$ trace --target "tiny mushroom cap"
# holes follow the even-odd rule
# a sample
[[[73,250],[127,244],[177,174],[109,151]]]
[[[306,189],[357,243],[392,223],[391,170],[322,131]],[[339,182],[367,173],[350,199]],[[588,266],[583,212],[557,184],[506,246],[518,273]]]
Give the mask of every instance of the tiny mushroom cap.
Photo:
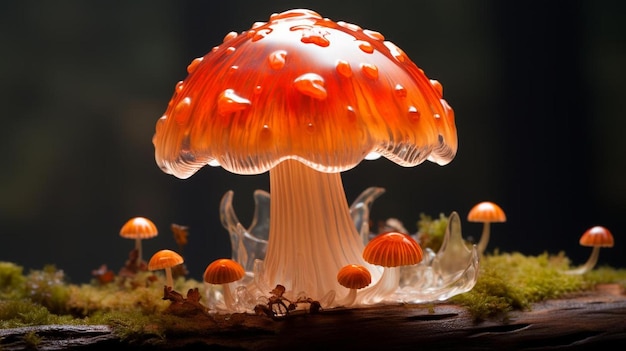
[[[407,234],[393,231],[381,234],[375,237],[368,243],[363,252],[363,258],[369,263],[385,267],[394,267],[418,264],[423,259],[423,252],[419,244]]]
[[[355,264],[350,264],[345,266],[338,272],[337,277],[338,282],[343,286],[349,289],[361,289],[370,285],[371,281],[371,275],[369,271],[364,266]]]
[[[231,259],[224,259],[217,259],[208,265],[204,273],[204,281],[211,284],[227,284],[242,279],[245,274],[244,268],[237,262]]]
[[[477,203],[470,211],[467,218],[469,222],[506,222],[506,216],[504,212],[500,206],[492,202],[488,201]]]
[[[184,263],[183,257],[177,253],[171,250],[164,249],[155,253],[151,258],[148,264],[148,269],[152,271],[162,269],[171,268],[180,264]]]
[[[122,227],[120,231],[120,236],[130,239],[146,239],[154,237],[158,235],[158,231],[156,225],[150,220],[144,217],[135,217],[128,220]]]
[[[585,231],[579,240],[579,244],[583,246],[596,247],[614,247],[614,239],[612,233],[606,228],[602,226],[594,226]]]
[[[180,264],[184,263],[184,258],[177,253],[171,250],[164,249],[157,252],[153,255],[149,261],[148,265],[148,269],[151,271],[162,269],[166,271],[167,286],[173,286],[173,279],[172,275],[171,268]]]

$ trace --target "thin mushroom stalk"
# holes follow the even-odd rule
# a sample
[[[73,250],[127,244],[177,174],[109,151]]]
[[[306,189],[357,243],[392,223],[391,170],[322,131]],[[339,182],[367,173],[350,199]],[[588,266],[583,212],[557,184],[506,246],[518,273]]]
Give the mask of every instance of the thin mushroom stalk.
[[[491,226],[489,222],[485,222],[483,225],[483,228],[481,236],[479,241],[477,245],[477,250],[480,255],[482,255],[486,249],[487,248],[490,237],[490,230]]]
[[[579,244],[583,246],[592,247],[592,251],[587,261],[583,265],[578,268],[565,271],[566,274],[583,274],[593,269],[597,263],[599,255],[600,248],[603,247],[609,248],[614,246],[614,239],[612,233],[606,228],[602,226],[594,226],[585,231],[579,240]]]
[[[589,257],[585,263],[577,268],[565,271],[566,274],[579,275],[584,274],[592,270],[596,266],[599,256],[600,246],[596,246],[592,248],[592,251]]]
[[[343,297],[343,298],[339,299],[334,302],[334,305],[339,306],[348,307],[352,306],[355,302],[357,297],[357,289],[349,289],[348,294]]]
[[[236,300],[234,295],[233,294],[232,290],[231,283],[225,283],[227,284],[222,284],[222,291],[225,305],[228,310],[236,310]]]
[[[360,294],[357,303],[367,304],[378,303],[391,295],[398,289],[401,275],[400,272],[400,267],[385,267],[379,280],[373,285],[363,290]]]
[[[135,249],[137,252],[137,257],[136,266],[139,267],[141,266],[141,262],[143,261],[142,255],[143,255],[142,251],[142,247],[141,238],[136,238],[135,241]]]
[[[166,279],[166,285],[170,287],[173,287],[173,276],[172,271],[170,267],[166,267],[165,269]]]

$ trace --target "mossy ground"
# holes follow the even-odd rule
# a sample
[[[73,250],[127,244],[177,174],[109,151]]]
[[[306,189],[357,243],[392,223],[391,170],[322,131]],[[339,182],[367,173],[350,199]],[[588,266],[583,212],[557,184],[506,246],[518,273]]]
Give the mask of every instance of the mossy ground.
[[[125,268],[117,275],[103,267],[95,271],[94,279],[89,283],[77,285],[67,283],[63,271],[52,265],[25,273],[20,265],[8,262],[0,262],[0,328],[59,324],[68,325],[110,325],[121,338],[161,340],[167,332],[201,333],[204,326],[192,318],[182,318],[171,312],[172,301],[164,300],[165,279],[162,273],[135,269],[132,252]],[[464,306],[476,320],[495,318],[506,318],[509,311],[530,309],[533,303],[591,289],[599,283],[614,283],[626,289],[626,269],[599,267],[583,275],[570,275],[563,272],[571,268],[569,259],[562,253],[554,255],[546,253],[536,256],[526,256],[520,253],[501,253],[497,251],[481,257],[479,278],[472,291],[452,297],[449,302]],[[423,246],[437,251],[441,245],[449,219],[441,213],[437,219],[422,214],[418,223],[418,238]],[[184,268],[174,283],[173,290],[183,294],[197,288],[202,292],[204,283],[185,278]],[[203,319],[215,325],[230,319],[225,325],[232,325],[233,320],[242,316],[221,316],[216,314],[210,319]],[[175,238],[181,247],[186,243],[186,236]],[[37,343],[35,334],[31,341]]]
[[[117,276],[110,282],[102,283],[95,279],[89,283],[79,285],[66,283],[63,271],[51,265],[25,274],[21,266],[8,262],[0,262],[0,328],[9,328],[38,325],[63,324],[69,325],[104,324],[112,326],[121,337],[159,338],[168,330],[183,328],[187,332],[195,330],[193,319],[189,320],[165,313],[171,302],[163,300],[165,279],[161,273],[141,271],[131,278]],[[609,267],[599,267],[583,275],[569,275],[562,272],[570,268],[570,262],[564,254],[551,255],[547,253],[536,256],[526,256],[520,253],[495,253],[482,257],[478,282],[471,291],[454,297],[449,301],[466,307],[476,320],[505,317],[508,311],[530,309],[532,303],[552,298],[558,298],[570,293],[589,290],[599,283],[614,283],[626,288],[626,269],[616,269]],[[180,276],[175,281],[174,290],[184,292],[197,288],[203,291],[203,283]]]

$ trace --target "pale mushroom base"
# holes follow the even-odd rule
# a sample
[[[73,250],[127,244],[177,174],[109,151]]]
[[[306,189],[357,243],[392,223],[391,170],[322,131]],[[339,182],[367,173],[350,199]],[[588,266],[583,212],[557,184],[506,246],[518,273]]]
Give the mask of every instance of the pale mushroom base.
[[[452,212],[449,219],[442,246],[436,253],[428,248],[424,250],[424,259],[418,265],[402,267],[394,279],[398,279],[397,288],[390,292],[387,284],[382,290],[376,279],[369,287],[359,290],[352,307],[360,307],[369,305],[391,303],[423,303],[447,300],[451,297],[471,290],[477,281],[479,269],[479,256],[475,246],[468,247],[461,234],[460,218],[456,212]],[[234,302],[231,308],[220,302],[221,294],[207,291],[213,306],[218,312],[252,312],[257,304],[267,301],[272,284],[264,280],[264,269],[263,260],[268,239],[270,194],[259,189],[253,194],[256,206],[252,223],[247,229],[238,221],[232,203],[232,191],[227,192],[223,197],[220,206],[220,214],[223,226],[229,231],[232,248],[232,258],[240,263],[246,270],[246,277],[238,282],[234,290]],[[374,199],[383,193],[385,189],[372,187],[365,190],[350,207],[351,215],[361,237],[366,242],[371,235],[368,226],[363,224],[369,222],[369,215]],[[349,288],[341,291],[330,290],[321,296],[308,296],[319,301],[322,307],[327,309],[341,306],[341,301],[349,294]],[[297,292],[287,290],[283,296],[293,301],[299,298],[307,297],[307,292]],[[380,266],[381,273],[373,275],[380,279],[382,270]]]

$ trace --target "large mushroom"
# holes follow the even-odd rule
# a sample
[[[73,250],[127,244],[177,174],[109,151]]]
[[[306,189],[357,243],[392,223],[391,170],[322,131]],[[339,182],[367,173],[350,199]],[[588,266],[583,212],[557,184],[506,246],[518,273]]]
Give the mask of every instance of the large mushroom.
[[[272,15],[268,22],[257,22],[248,31],[227,34],[222,43],[206,55],[190,62],[186,79],[178,83],[165,113],[158,121],[153,139],[156,162],[164,172],[185,180],[207,164],[218,165],[235,174],[259,174],[269,171],[271,196],[269,240],[262,270],[255,275],[267,286],[283,285],[294,294],[305,292],[313,298],[320,298],[330,291],[342,289],[335,277],[340,268],[348,264],[361,264],[371,267],[360,257],[364,247],[350,215],[340,173],[356,166],[369,154],[377,153],[402,166],[411,167],[428,160],[444,166],[453,159],[457,150],[457,138],[453,111],[442,97],[442,85],[425,75],[400,48],[385,39],[382,34],[345,22],[335,22],[307,9],[296,9]]]

